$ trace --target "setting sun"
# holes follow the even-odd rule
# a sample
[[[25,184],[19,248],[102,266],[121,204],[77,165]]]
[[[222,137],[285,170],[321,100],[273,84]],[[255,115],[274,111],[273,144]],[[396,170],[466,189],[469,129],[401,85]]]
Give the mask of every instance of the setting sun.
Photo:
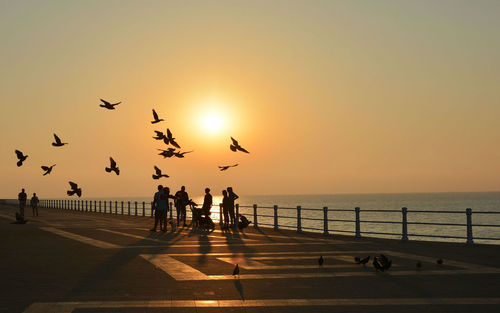
[[[216,133],[220,131],[222,129],[223,125],[223,121],[220,115],[221,114],[219,114],[215,112],[213,112],[206,114],[203,118],[203,128],[207,131],[211,132],[212,133]]]

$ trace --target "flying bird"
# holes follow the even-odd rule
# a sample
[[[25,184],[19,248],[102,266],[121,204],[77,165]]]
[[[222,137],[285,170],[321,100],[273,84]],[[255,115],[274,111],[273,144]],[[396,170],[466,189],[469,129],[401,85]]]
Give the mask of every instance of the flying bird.
[[[109,173],[109,172],[113,171],[117,174],[115,175],[119,175],[120,172],[119,167],[115,166],[117,165],[113,158],[111,156],[110,159],[110,167],[106,167],[105,170],[105,171]]]
[[[220,171],[224,171],[232,167],[235,167],[239,165],[237,164],[233,164],[235,165],[228,165],[222,166],[218,166],[220,170]]]
[[[154,167],[156,174],[153,174],[152,177],[154,179],[158,179],[162,177],[164,177],[168,178],[169,176],[165,174],[162,174],[162,171],[156,166],[154,166]]]
[[[239,145],[238,141],[231,137],[232,143],[230,146],[230,149],[234,152],[238,151],[238,150],[246,153],[250,153],[248,151]]]
[[[63,143],[59,137],[54,133],[53,135],[55,140],[56,141],[52,143],[52,146],[59,147],[63,146],[69,143]]]
[[[21,151],[17,150],[15,150],[16,155],[19,161],[17,162],[17,166],[19,167],[23,165],[23,162],[27,159],[28,155],[24,155]]]
[[[318,265],[321,267],[323,265],[324,261],[323,257],[321,255],[320,258],[318,260]]]
[[[164,140],[164,138],[166,138],[165,134],[163,132],[157,131],[155,130],[154,132],[156,133],[156,137],[153,137],[154,139],[159,140]]]
[[[162,149],[158,149],[159,151],[163,151],[157,155],[161,155],[165,158],[169,158],[173,156],[174,156],[175,152],[175,148],[169,148],[166,150]]]
[[[239,271],[239,266],[237,263],[233,271],[233,273],[232,275],[234,276],[238,275],[239,278],[240,269]]]
[[[158,123],[162,121],[164,121],[164,119],[159,119],[158,115],[154,109],[152,111],[153,113],[154,121],[151,121],[152,124]]]
[[[82,190],[80,190],[82,189],[77,187],[79,186],[75,183],[70,181],[69,183],[71,188],[71,190],[68,190],[67,193],[68,196],[73,196],[71,195],[77,194],[78,197],[81,197]]]
[[[174,156],[176,156],[178,158],[184,158],[184,154],[190,153],[194,151],[189,151],[185,152],[177,151],[179,152],[174,152]]]
[[[163,138],[166,145],[171,144],[175,147],[179,149],[181,148],[179,144],[175,141],[175,139],[172,134],[170,130],[167,127],[167,133],[166,137]]]
[[[121,102],[116,103],[112,104],[109,102],[105,100],[101,99],[99,100],[105,104],[103,105],[104,104],[100,104],[100,108],[101,107],[105,108],[109,110],[114,110],[117,105],[121,103]]]
[[[41,166],[42,170],[43,170],[46,172],[42,175],[44,176],[50,174],[53,168],[56,164],[55,164],[51,166]]]

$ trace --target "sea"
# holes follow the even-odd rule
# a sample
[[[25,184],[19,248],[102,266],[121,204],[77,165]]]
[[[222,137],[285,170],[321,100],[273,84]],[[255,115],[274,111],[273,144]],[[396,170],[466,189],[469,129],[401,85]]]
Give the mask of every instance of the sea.
[[[360,207],[360,236],[398,239],[402,239],[402,208],[407,207],[407,231],[409,240],[421,240],[455,242],[466,242],[467,234],[467,220],[466,209],[471,208],[472,235],[475,243],[500,244],[500,192],[463,192],[461,193],[408,193],[386,194],[338,194],[316,195],[243,195],[235,202],[239,204],[239,212],[255,225],[253,204],[257,205],[257,225],[265,227],[274,227],[274,206],[277,205],[278,224],[280,229],[297,229],[298,217],[298,206],[300,206],[300,225],[302,231],[324,233],[324,208],[327,207],[327,225],[329,234],[355,235],[355,208]],[[152,197],[114,198],[88,198],[80,200],[88,200],[106,202],[108,212],[110,203],[115,213],[115,200],[118,205],[117,211],[121,214],[121,202],[124,201],[124,214],[128,214],[128,202],[131,202],[131,214],[135,214],[135,201],[138,205],[138,214],[142,216],[142,206],[144,201],[145,214],[150,215]],[[219,210],[218,203],[222,203],[222,196],[213,195],[212,220],[219,222]],[[203,195],[194,195],[192,199],[201,206]]]

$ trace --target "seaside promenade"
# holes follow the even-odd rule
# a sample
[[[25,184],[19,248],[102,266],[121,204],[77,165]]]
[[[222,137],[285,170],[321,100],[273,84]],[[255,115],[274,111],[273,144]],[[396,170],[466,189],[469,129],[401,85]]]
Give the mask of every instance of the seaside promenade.
[[[249,227],[242,231],[232,230],[223,233],[218,226],[212,233],[183,228],[154,233],[149,231],[153,221],[150,217],[132,216],[43,208],[39,209],[40,216],[31,218],[31,208],[26,209],[27,225],[13,224],[16,206],[0,203],[0,274],[2,285],[0,296],[0,312],[56,312],[60,313],[115,312],[493,312],[500,311],[500,248],[494,245],[465,244],[390,240],[341,236],[329,236],[291,231]],[[371,262],[365,267],[354,262],[354,257],[374,256],[381,253],[391,257],[393,264],[388,272],[375,272]],[[240,266],[240,276],[231,276],[236,263]],[[320,268],[317,261],[322,254],[325,264]],[[436,264],[436,259],[444,259],[443,265]]]

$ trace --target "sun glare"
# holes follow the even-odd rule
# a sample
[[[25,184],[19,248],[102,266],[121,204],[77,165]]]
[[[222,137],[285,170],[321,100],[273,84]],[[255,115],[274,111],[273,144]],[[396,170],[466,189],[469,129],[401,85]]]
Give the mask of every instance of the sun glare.
[[[217,133],[222,130],[223,125],[223,121],[220,115],[215,112],[211,112],[206,114],[203,118],[203,125],[205,130],[212,133]]]

